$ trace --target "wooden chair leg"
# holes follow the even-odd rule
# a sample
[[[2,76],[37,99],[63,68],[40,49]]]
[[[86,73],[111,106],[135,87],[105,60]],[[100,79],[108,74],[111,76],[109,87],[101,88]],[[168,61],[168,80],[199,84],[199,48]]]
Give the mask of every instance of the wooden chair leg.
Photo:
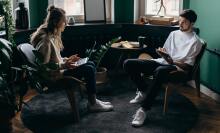
[[[200,82],[196,80],[195,79],[196,92],[198,97],[200,97]]]
[[[200,97],[200,74],[199,71],[196,75],[196,77],[194,81],[195,81],[196,91],[198,97]]]
[[[170,89],[169,85],[166,85],[164,97],[164,101],[163,110],[163,114],[165,115],[167,111],[168,105],[168,99],[172,92],[171,87]]]
[[[74,90],[72,89],[65,89],[69,102],[70,103],[73,114],[74,118],[73,116],[74,122],[79,122],[80,120],[79,112],[78,107],[76,103],[76,99]]]

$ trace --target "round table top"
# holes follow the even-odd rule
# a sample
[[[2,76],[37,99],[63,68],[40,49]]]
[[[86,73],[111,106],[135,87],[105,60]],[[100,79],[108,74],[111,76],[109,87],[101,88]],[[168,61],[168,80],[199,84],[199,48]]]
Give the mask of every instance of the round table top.
[[[129,45],[125,45],[125,46],[121,43],[113,43],[111,46],[111,48],[119,50],[127,50],[131,51],[142,50],[142,49],[147,47],[147,45],[144,45],[143,48],[140,47],[136,47],[140,44],[137,42],[133,42],[129,43]],[[134,44],[136,45],[133,45]]]

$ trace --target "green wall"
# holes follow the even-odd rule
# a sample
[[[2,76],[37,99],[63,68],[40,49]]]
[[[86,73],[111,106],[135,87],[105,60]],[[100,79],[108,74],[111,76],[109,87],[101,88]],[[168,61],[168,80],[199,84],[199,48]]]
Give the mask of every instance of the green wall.
[[[30,27],[33,28],[38,27],[43,21],[45,17],[47,12],[46,11],[48,4],[48,0],[29,0],[29,11],[31,15],[30,16]]]
[[[195,10],[196,11],[198,15],[198,19],[196,25],[200,30],[200,37],[206,40],[207,42],[207,47],[210,49],[218,49],[220,50],[220,22],[220,14],[219,16],[220,11],[219,4],[220,6],[220,1],[218,0],[191,0],[190,3],[190,8]],[[206,51],[203,57],[201,64],[201,79],[203,84],[216,91],[220,93],[220,57],[208,51]]]
[[[114,10],[115,12],[115,23],[133,23],[133,19],[134,15],[133,11],[134,9],[134,0],[115,0],[115,6],[114,4],[115,8]]]
[[[183,9],[188,9],[189,7],[190,1],[188,0],[184,0],[183,3]]]

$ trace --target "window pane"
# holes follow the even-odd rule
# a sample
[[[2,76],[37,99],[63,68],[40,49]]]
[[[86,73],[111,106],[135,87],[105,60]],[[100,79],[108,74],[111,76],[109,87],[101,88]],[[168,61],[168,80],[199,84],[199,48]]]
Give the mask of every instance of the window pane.
[[[62,8],[66,11],[66,15],[68,16],[73,15],[84,15],[84,11],[83,0],[49,0],[49,4],[52,4],[58,7]]]
[[[12,4],[11,8],[12,6],[13,18],[15,18],[15,9],[18,8],[20,2],[23,3],[24,3],[24,5],[28,10],[29,13],[29,0],[12,0],[11,3]]]
[[[179,15],[180,7],[181,3],[182,5],[182,0],[163,0],[164,5],[166,9],[166,15],[171,16],[177,16]],[[150,15],[156,15],[160,8],[160,4],[161,6],[160,0],[158,3],[157,1],[159,0],[145,0],[146,6],[145,4],[146,9],[145,14]],[[160,12],[162,14],[164,14],[164,9],[163,6]]]
[[[69,16],[77,16],[79,17],[75,17],[76,22],[79,22],[77,21],[83,19],[84,11],[84,0],[48,0],[48,4],[50,5],[54,5],[63,9],[66,11],[66,15]],[[111,14],[112,16],[111,12],[112,2],[114,0],[107,0],[105,1],[106,7],[106,15],[107,21],[111,21]]]
[[[24,7],[27,8],[28,14],[28,20],[29,24],[28,24],[30,27],[30,21],[29,6],[29,0],[13,0],[11,1],[11,5],[12,9],[11,7],[12,11],[12,16],[14,20],[16,26],[16,19],[15,21],[16,17],[16,11],[19,7],[19,3],[24,3]]]

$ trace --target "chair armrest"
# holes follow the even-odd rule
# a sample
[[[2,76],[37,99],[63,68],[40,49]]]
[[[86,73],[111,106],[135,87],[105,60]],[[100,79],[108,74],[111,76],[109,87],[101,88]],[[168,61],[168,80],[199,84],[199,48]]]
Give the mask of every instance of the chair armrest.
[[[189,74],[187,72],[183,71],[173,70],[175,71],[171,71],[168,78],[170,82],[180,83],[183,82],[187,82],[189,79]]]

